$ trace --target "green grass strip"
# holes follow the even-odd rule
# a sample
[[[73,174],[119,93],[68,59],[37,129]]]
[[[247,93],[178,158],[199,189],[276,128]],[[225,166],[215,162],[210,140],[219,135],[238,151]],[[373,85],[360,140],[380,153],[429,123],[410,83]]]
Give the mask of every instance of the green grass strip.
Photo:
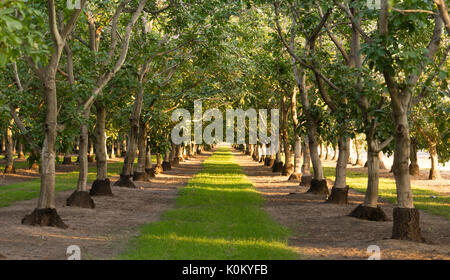
[[[176,260],[191,259],[214,260],[236,260],[297,259],[298,255],[287,244],[287,239],[290,234],[288,229],[279,225],[261,208],[264,202],[263,198],[257,193],[239,165],[233,162],[233,156],[228,148],[222,147],[203,163],[204,169],[192,178],[184,188],[180,190],[174,209],[164,212],[160,221],[144,225],[140,229],[140,235],[131,241],[127,250],[120,255],[118,259],[157,259]]]

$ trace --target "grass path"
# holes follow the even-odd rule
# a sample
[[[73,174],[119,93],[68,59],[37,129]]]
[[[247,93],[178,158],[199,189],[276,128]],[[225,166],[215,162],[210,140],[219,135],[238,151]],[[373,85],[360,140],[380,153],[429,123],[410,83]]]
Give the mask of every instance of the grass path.
[[[233,162],[233,156],[228,148],[222,147],[204,162],[204,169],[188,182],[186,187],[180,190],[175,209],[165,212],[159,222],[147,224],[141,227],[139,236],[130,242],[129,248],[118,257],[122,259],[234,259],[294,259],[299,258],[293,249],[287,246],[287,239],[290,234],[289,230],[275,222],[261,207],[265,200],[257,193],[239,165]]]

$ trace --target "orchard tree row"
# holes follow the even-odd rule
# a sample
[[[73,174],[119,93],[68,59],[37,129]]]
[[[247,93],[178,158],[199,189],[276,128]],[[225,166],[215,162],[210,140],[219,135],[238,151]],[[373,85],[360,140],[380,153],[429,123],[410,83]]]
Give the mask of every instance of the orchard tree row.
[[[1,149],[7,159],[5,172],[14,172],[14,154],[27,155],[30,166],[39,166],[41,177],[41,192],[36,209],[22,220],[24,224],[66,227],[56,212],[55,199],[55,163],[71,163],[71,155],[77,153],[79,178],[73,194],[67,199],[67,206],[95,208],[92,196],[112,194],[107,164],[109,158],[124,156],[124,163],[117,186],[134,188],[134,181],[148,180],[182,160],[210,147],[207,143],[187,143],[176,146],[171,140],[171,131],[176,124],[171,117],[172,112],[182,108],[194,113],[194,101],[202,101],[204,110],[216,108],[223,112],[227,109],[280,109],[280,149],[276,155],[268,156],[269,147],[261,142],[239,146],[248,154],[290,179],[310,187],[310,193],[328,194],[327,203],[347,204],[348,189],[346,171],[353,149],[356,154],[355,164],[362,164],[362,151],[367,150],[367,189],[364,202],[350,214],[354,217],[371,220],[387,220],[386,215],[378,205],[378,190],[381,153],[394,154],[393,172],[397,189],[397,206],[394,211],[393,238],[421,241],[419,212],[415,209],[411,187],[411,175],[418,175],[417,150],[427,150],[431,158],[430,179],[439,179],[438,163],[449,160],[449,87],[448,82],[450,18],[444,0],[381,1],[380,7],[368,6],[366,0],[301,0],[252,1],[138,0],[80,1],[80,9],[70,9],[65,1],[25,1],[13,0],[0,3],[0,67]],[[322,165],[324,157],[337,160],[334,186],[329,194]],[[97,176],[90,190],[87,183],[89,162],[95,159]],[[152,164],[152,155],[156,155],[156,165]]]

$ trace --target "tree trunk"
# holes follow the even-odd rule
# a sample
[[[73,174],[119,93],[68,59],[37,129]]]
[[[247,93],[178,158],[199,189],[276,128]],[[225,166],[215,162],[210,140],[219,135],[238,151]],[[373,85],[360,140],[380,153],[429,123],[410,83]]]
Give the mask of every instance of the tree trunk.
[[[415,176],[420,176],[420,169],[418,164],[417,149],[417,139],[415,138],[411,138],[410,154],[410,158],[411,164],[410,162],[409,169],[410,175]]]
[[[310,150],[309,145],[308,136],[305,136],[302,145],[303,159],[302,172],[302,176],[300,184],[300,186],[304,186],[309,187],[311,183],[312,178],[311,171],[311,163]]]
[[[111,159],[115,159],[116,158],[115,147],[115,140],[112,140],[111,143],[111,152],[110,157]]]
[[[128,140],[128,144],[123,166],[122,171],[120,175],[120,179],[114,184],[122,187],[137,188],[131,180],[131,176],[133,176],[133,168],[134,160],[136,155],[137,143],[138,133],[139,135],[140,118],[143,102],[144,87],[143,82],[143,78],[141,75],[139,82],[139,88],[137,92],[132,112],[130,116],[130,130]]]
[[[381,150],[378,154],[379,166],[379,168],[383,170],[386,169],[387,169],[385,164],[384,163],[382,159],[383,152]]]
[[[356,138],[354,141],[355,145],[356,159],[354,165],[358,165],[363,166],[363,163],[361,159],[361,147],[360,143]]]
[[[139,151],[138,160],[137,164],[136,169],[133,174],[133,181],[148,181],[148,177],[146,172],[145,171],[145,166],[147,154],[146,148],[147,146],[147,127],[145,123],[141,122],[140,124],[138,140],[138,149]]]
[[[341,135],[338,140],[339,157],[336,166],[335,180],[334,185],[332,189],[331,194],[327,200],[328,203],[332,203],[342,205],[348,205],[348,192],[349,186],[346,185],[346,170],[349,154],[349,147],[350,143],[349,139]]]
[[[333,144],[333,151],[334,151],[332,160],[337,160],[338,156],[338,146],[335,144]]]
[[[429,150],[431,162],[431,166],[429,174],[429,180],[437,180],[441,179],[441,175],[439,170],[438,167],[438,157],[436,147],[436,143],[434,142],[429,142]]]
[[[88,162],[95,162],[94,147],[93,141],[92,138],[89,141],[88,139],[89,145],[89,151],[88,158]],[[88,138],[89,140],[89,137]]]
[[[95,153],[96,157],[97,175],[96,179],[93,183],[90,191],[90,195],[112,195],[111,184],[107,174],[107,159],[106,136],[106,108],[101,104],[97,101],[96,108],[96,146]]]
[[[88,126],[87,121],[90,115],[90,107],[84,111],[84,117],[85,121],[82,122],[80,126],[80,136],[79,141],[80,145],[78,158],[79,164],[79,175],[76,189],[66,201],[66,205],[69,206],[85,208],[95,208],[95,204],[88,192],[87,182],[88,172],[88,161],[89,161],[87,152],[88,148],[89,137]],[[92,145],[92,141],[90,144]]]
[[[117,152],[116,156],[118,157],[122,157],[122,151],[121,146],[122,148],[120,141],[117,140],[116,142]]]
[[[14,165],[14,158],[13,145],[12,130],[9,124],[6,129],[6,155],[5,153],[6,161],[6,166],[4,172],[8,174],[11,174],[16,173]],[[11,121],[10,124],[12,124]]]
[[[40,194],[37,207],[31,214],[25,216],[22,220],[22,224],[31,225],[52,226],[63,228],[67,228],[67,227],[56,212],[55,205],[55,159],[56,155],[55,150],[55,145],[57,133],[57,97],[55,75],[56,77],[56,66],[53,70],[49,68],[48,72],[44,80],[43,79],[46,111],[44,130],[44,140],[41,155],[41,181]]]
[[[367,156],[368,178],[367,190],[366,190],[364,202],[353,210],[350,214],[350,216],[362,219],[374,221],[387,221],[388,219],[386,215],[383,211],[378,205],[378,197],[379,175],[379,166],[380,168],[379,159],[378,144],[376,140],[370,139],[369,132],[366,135],[368,149]]]
[[[23,143],[19,140],[18,141],[18,159],[23,159],[25,158],[24,151]]]
[[[296,135],[295,138],[294,157],[294,163],[293,172],[290,177],[289,180],[300,180],[301,178],[301,163],[300,165],[301,159],[301,139],[299,135]]]
[[[401,94],[394,89],[390,88],[393,117],[395,128],[395,143],[394,156],[393,171],[396,183],[397,191],[397,208],[394,208],[394,221],[392,239],[405,239],[413,241],[422,241],[420,226],[419,212],[414,207],[409,170],[409,164],[410,142],[409,136],[408,109],[410,98],[410,92],[404,92]],[[413,215],[415,219],[407,219],[412,217]]]

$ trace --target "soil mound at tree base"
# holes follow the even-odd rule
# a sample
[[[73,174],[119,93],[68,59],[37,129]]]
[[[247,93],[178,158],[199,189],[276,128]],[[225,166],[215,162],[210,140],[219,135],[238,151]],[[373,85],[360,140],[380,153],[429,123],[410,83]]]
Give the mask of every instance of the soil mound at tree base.
[[[114,183],[114,186],[124,187],[131,188],[137,188],[136,186],[130,178],[132,177],[129,175],[122,175],[121,173],[120,178],[120,179]]]
[[[387,216],[381,208],[381,207],[377,206],[376,208],[374,207],[365,206],[361,204],[353,210],[349,215],[350,217],[354,217],[360,219],[372,221],[389,221],[388,217]]]
[[[420,220],[420,215],[418,210],[414,208],[403,208],[395,207],[393,210],[393,215],[394,221],[392,233],[392,239],[407,240],[417,242],[425,242],[425,239],[421,237]]]
[[[104,180],[95,180],[92,185],[89,195],[94,196],[112,196],[113,194],[111,188],[111,183],[109,179],[108,178]]]
[[[272,167],[272,172],[282,172],[283,170],[283,162],[279,161],[281,162],[274,162],[273,166]]]
[[[172,166],[171,168],[171,163],[166,161],[165,160],[162,164],[163,171],[166,171],[171,170]]]
[[[320,195],[326,195],[327,197],[329,193],[326,180],[322,180],[312,179],[311,181],[311,185],[308,191],[306,192]]]
[[[133,181],[140,181],[145,182],[149,181],[149,177],[146,172],[134,172],[133,177]]]
[[[44,226],[56,227],[58,228],[67,229],[68,227],[62,220],[58,214],[57,213],[56,209],[52,208],[46,208],[44,209],[36,209],[30,214],[25,216],[22,220],[22,224],[24,225],[37,226],[35,225]]]
[[[349,187],[348,185],[344,188],[339,188],[333,187],[330,195],[325,203],[331,203],[341,205],[347,205],[348,203],[348,193]]]
[[[311,186],[312,176],[313,175],[307,174],[308,175],[303,174],[301,178],[300,186],[309,187]]]
[[[93,200],[90,196],[88,192],[84,191],[75,191],[67,200],[66,205],[69,206],[75,207],[88,208],[92,209],[95,208],[95,204]]]

